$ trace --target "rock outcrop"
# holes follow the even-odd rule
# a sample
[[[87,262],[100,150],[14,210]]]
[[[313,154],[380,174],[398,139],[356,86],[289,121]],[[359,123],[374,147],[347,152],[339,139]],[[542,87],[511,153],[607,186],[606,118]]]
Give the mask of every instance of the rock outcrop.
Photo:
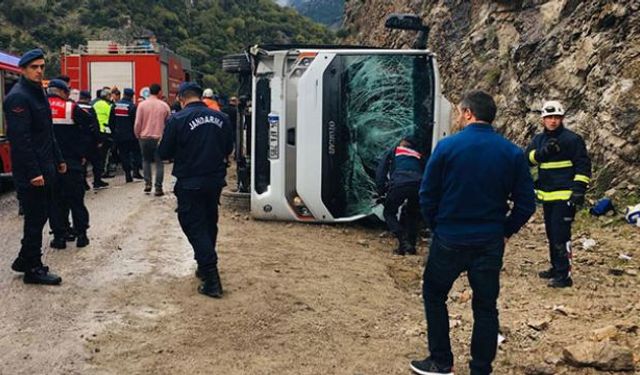
[[[410,33],[384,30],[384,20],[390,12],[418,13],[431,28],[429,47],[437,55],[446,95],[455,102],[465,90],[476,88],[486,89],[495,95],[500,109],[496,125],[511,139],[522,145],[529,141],[533,133],[540,130],[539,108],[545,99],[558,99],[564,102],[567,110],[566,125],[585,137],[596,168],[595,190],[598,195],[613,186],[640,183],[640,57],[640,0],[622,1],[594,0],[521,0],[517,1],[443,0],[348,0],[344,27],[350,32],[347,42],[392,47],[408,47],[414,39]]]

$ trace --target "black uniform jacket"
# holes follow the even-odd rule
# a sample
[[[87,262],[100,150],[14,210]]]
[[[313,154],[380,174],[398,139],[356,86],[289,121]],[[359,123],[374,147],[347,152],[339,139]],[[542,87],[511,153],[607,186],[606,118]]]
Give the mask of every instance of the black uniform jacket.
[[[591,177],[591,161],[587,152],[584,140],[577,134],[561,125],[553,131],[544,131],[534,136],[526,151],[530,166],[538,167],[538,177],[535,183],[537,200],[544,202],[568,200],[573,192],[584,194]],[[536,160],[535,151],[543,148],[546,143],[552,138],[556,139],[560,147],[560,152],[544,162]]]
[[[120,142],[136,140],[134,128],[136,113],[136,105],[130,100],[125,98],[117,102],[112,106],[109,120],[109,124],[113,134],[112,135],[115,142]]]
[[[51,114],[49,103],[42,87],[38,84],[21,77],[8,94],[4,102],[4,107],[7,123],[7,134],[10,142],[13,177],[18,190],[28,188],[32,179],[41,175],[45,178],[45,185],[48,179],[53,180],[56,174],[56,166],[64,161],[53,132]]]
[[[232,128],[228,118],[224,113],[209,109],[203,102],[195,102],[187,105],[180,111],[175,113],[168,118],[158,152],[163,160],[174,159],[173,175],[177,178],[182,187],[189,188],[199,188],[206,185],[215,184],[224,185],[228,156],[233,150]]]

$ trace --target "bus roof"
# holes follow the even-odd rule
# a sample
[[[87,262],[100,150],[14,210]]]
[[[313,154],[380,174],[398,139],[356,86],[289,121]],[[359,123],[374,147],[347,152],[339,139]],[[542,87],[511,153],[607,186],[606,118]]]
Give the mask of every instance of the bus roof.
[[[19,59],[19,58],[10,54],[0,51],[0,69],[2,69],[12,71],[18,73],[20,72],[20,69],[18,65]]]

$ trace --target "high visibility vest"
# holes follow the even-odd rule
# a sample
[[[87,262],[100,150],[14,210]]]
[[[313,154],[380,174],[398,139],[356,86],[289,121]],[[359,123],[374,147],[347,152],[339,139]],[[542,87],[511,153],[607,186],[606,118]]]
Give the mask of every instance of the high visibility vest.
[[[48,97],[52,115],[52,121],[54,125],[74,125],[73,116],[73,111],[75,103],[71,101],[67,101],[59,97],[55,96]]]
[[[101,99],[94,103],[93,107],[97,117],[99,125],[99,129],[101,133],[111,134],[111,131],[108,126],[109,118],[110,116],[111,106],[106,100]]]

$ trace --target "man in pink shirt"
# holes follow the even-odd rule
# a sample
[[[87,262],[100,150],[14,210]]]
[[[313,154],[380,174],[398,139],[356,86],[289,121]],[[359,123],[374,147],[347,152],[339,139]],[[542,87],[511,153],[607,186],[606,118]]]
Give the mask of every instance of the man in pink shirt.
[[[165,126],[165,120],[170,116],[170,106],[159,98],[161,90],[160,85],[153,83],[150,87],[150,94],[148,98],[140,103],[137,109],[134,128],[135,135],[139,140],[143,158],[143,167],[145,184],[144,193],[151,193],[152,181],[151,163],[155,161],[156,168],[155,191],[155,196],[160,196],[164,195],[162,187],[164,170],[163,164],[157,153],[157,148]]]

